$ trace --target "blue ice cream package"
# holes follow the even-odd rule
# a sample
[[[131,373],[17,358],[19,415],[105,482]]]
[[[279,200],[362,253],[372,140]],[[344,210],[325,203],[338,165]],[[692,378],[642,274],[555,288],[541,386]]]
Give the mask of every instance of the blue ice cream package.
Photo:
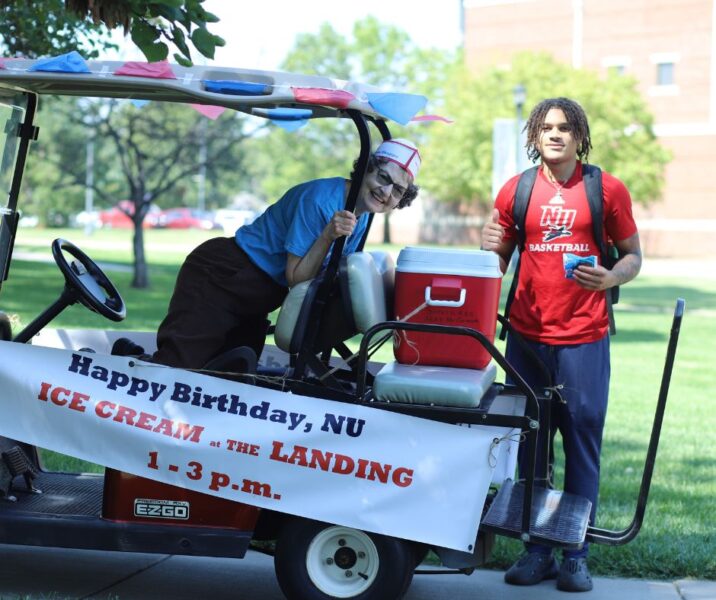
[[[596,255],[585,256],[581,256],[569,253],[563,253],[563,262],[565,277],[569,279],[573,279],[574,275],[573,273],[574,269],[583,264],[592,267],[596,267],[597,263],[597,259]]]

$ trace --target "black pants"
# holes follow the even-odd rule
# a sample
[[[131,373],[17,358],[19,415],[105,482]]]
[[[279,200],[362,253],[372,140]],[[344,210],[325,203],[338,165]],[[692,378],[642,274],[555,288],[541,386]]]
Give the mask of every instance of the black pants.
[[[157,335],[157,351],[152,358],[154,362],[181,368],[201,368],[211,359],[229,349],[239,346],[249,346],[260,356],[265,340],[268,314],[280,306],[288,291],[252,263],[244,251],[238,246],[233,238],[214,238],[200,245],[188,255],[179,272],[167,315],[159,327]]]

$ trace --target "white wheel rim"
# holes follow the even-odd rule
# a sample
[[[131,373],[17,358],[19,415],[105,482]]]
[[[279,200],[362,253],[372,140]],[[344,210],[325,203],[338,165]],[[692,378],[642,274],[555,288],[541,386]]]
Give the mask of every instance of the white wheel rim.
[[[325,529],[315,536],[308,548],[306,556],[306,565],[309,578],[320,591],[330,596],[338,598],[350,598],[361,594],[373,585],[379,569],[379,555],[373,540],[365,532],[345,527],[333,526]]]

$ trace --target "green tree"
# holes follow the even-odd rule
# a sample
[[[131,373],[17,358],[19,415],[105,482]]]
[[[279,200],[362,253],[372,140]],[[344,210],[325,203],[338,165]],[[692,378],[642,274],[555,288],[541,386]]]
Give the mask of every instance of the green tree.
[[[191,45],[206,58],[213,58],[216,47],[226,44],[223,39],[208,31],[208,24],[218,22],[218,17],[202,8],[202,0],[0,0],[0,48],[8,55],[20,54],[30,57],[80,50],[88,58],[95,58],[101,48],[114,47],[109,40],[108,31],[122,26],[150,63],[168,58],[170,45],[176,49],[173,58],[180,64],[187,66],[192,64]]]
[[[380,23],[375,17],[370,16],[354,23],[352,38],[348,38],[336,32],[330,24],[324,23],[316,34],[300,34],[280,68],[286,70],[358,81],[378,86],[388,91],[402,91],[440,98],[438,91],[442,86],[445,75],[456,59],[455,53],[434,49],[423,49],[416,46],[406,32],[396,27]],[[275,201],[288,188],[302,181],[332,175],[348,175],[357,156],[358,140],[355,126],[349,121],[339,123],[331,122],[313,122],[296,132],[273,131],[268,142],[268,150],[255,164],[258,173],[263,173],[263,190],[269,201]],[[408,137],[418,142],[425,136],[431,125],[412,125],[409,129],[391,124],[391,132],[396,137]]]
[[[86,163],[84,159],[89,135],[94,134],[96,153],[93,188],[101,205],[111,206],[124,199],[129,200],[131,208],[125,211],[134,223],[133,247],[134,253],[134,270],[133,287],[146,288],[149,283],[144,247],[143,223],[152,203],[168,206],[195,205],[194,185],[186,183],[204,169],[212,206],[224,205],[228,196],[236,191],[246,176],[245,155],[240,142],[256,132],[246,127],[246,119],[235,111],[227,111],[215,121],[210,121],[185,105],[154,102],[140,108],[127,101],[111,101],[61,99],[53,102],[51,110],[42,111],[45,116],[40,120],[41,136],[33,153],[40,170],[26,182],[34,202],[43,204],[49,212],[60,194],[65,210],[81,206],[86,180]]]
[[[617,176],[627,185],[635,202],[646,203],[659,198],[664,184],[664,169],[671,154],[659,144],[653,132],[653,119],[632,78],[611,75],[605,79],[590,71],[573,69],[544,54],[525,53],[515,57],[510,69],[491,68],[477,75],[470,75],[466,68],[456,69],[446,87],[446,113],[455,119],[455,126],[434,129],[427,150],[431,158],[421,173],[421,182],[442,200],[477,205],[485,209],[492,205],[492,131],[494,118],[514,118],[512,88],[521,82],[527,90],[527,110],[546,97],[566,96],[576,99],[584,108],[589,118],[593,147],[589,160]]]
[[[117,48],[111,41],[109,29],[101,24],[95,24],[90,19],[65,10],[64,0],[49,0],[37,1],[17,0],[13,1],[3,0],[0,4],[0,54],[8,56],[22,56],[30,58],[61,54],[76,50],[87,58],[96,58],[101,50]]]

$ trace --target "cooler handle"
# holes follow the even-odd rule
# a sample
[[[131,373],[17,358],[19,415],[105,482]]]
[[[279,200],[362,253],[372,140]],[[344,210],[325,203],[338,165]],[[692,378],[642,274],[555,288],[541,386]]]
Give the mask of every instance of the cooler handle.
[[[460,307],[464,305],[466,297],[466,288],[461,288],[460,292],[460,296],[458,300],[432,300],[431,295],[432,286],[427,286],[425,289],[425,302],[428,306],[451,307]]]

